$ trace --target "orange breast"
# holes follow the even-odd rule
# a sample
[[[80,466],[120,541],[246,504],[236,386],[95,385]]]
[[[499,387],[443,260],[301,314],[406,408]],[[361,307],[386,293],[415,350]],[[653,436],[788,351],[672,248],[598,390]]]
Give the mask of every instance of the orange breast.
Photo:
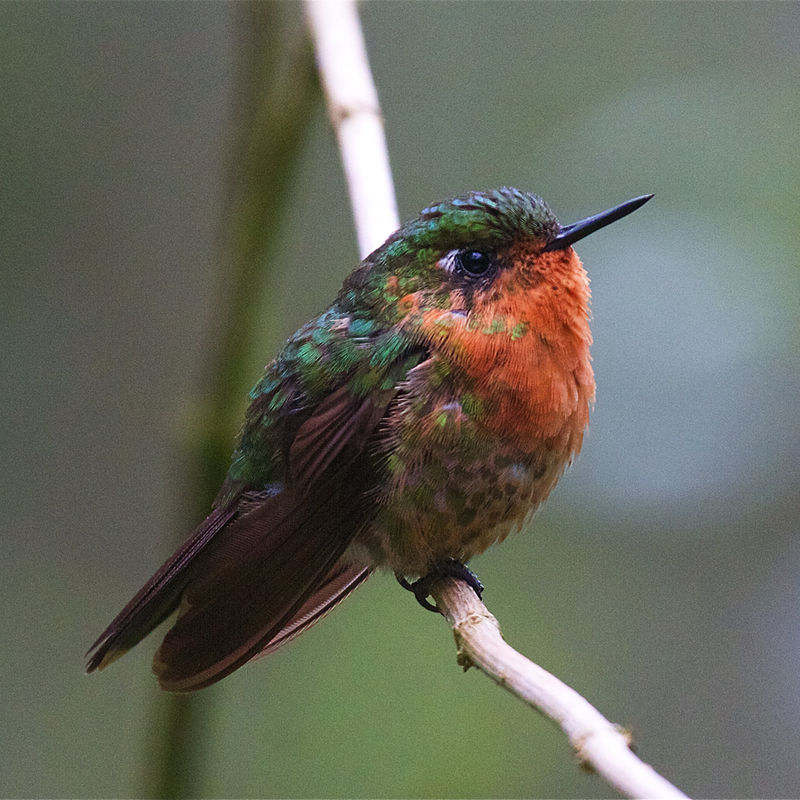
[[[567,459],[579,450],[595,388],[590,356],[589,303],[588,278],[572,249],[539,255],[514,253],[514,268],[505,270],[485,293],[475,297],[468,316],[451,311],[429,310],[424,313],[423,329],[435,352],[463,370],[476,395],[485,401],[486,413],[479,419],[482,426],[529,452],[542,445],[563,451]]]

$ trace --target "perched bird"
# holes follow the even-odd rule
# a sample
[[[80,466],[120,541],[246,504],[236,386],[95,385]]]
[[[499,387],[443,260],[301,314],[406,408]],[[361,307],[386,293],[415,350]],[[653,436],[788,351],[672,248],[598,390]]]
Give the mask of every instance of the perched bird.
[[[427,593],[426,575],[461,574],[479,591],[478,579],[462,565],[519,527],[548,494],[581,445],[595,391],[590,349],[588,278],[571,244],[642,206],[650,194],[563,228],[541,198],[509,187],[467,195],[430,206],[395,233],[348,276],[334,303],[291,337],[255,387],[227,477],[210,514],[109,625],[90,650],[87,671],[103,668],[136,644],[176,608],[179,614],[155,655],[153,668],[164,690],[191,691],[210,685],[255,657],[269,653],[313,624],[377,569],[392,570],[407,587],[406,576],[423,577],[410,586],[422,603]]]

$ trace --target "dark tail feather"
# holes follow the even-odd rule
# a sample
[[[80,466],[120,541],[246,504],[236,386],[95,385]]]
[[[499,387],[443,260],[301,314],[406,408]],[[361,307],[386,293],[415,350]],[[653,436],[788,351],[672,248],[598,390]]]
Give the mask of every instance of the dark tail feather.
[[[307,600],[294,617],[269,642],[254,658],[259,658],[273,652],[316,623],[371,575],[373,569],[360,565],[337,564],[327,577],[324,584]]]
[[[86,671],[101,670],[123,655],[146,636],[176,608],[189,577],[187,567],[236,512],[235,505],[216,509],[201,523],[179,549],[167,560],[117,616],[89,649]]]
[[[353,535],[355,480],[351,479],[319,486],[314,503],[305,502],[286,491],[265,497],[247,512],[228,523],[205,552],[191,564],[189,581],[181,599],[178,618],[163,640],[152,666],[163,689],[181,692],[197,690],[218,681],[275,643],[273,648],[310,625],[367,576],[365,566],[337,566]]]

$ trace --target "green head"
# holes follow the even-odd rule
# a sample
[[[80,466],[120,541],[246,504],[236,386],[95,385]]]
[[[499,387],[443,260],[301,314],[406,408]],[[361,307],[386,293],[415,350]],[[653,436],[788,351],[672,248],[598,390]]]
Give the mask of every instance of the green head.
[[[390,324],[400,319],[402,310],[393,301],[419,292],[428,306],[446,307],[454,291],[468,298],[477,292],[485,293],[499,275],[514,270],[521,280],[536,269],[538,258],[548,262],[547,254],[561,252],[566,255],[574,242],[640,207],[653,195],[640,197],[574,224],[562,227],[545,202],[537,196],[509,187],[472,193],[426,207],[419,216],[404,225],[379,248],[369,255],[344,283],[338,302],[347,310],[365,311]],[[519,260],[523,254],[526,262],[520,270]]]
[[[558,234],[559,228],[556,218],[541,198],[514,188],[505,187],[485,192],[474,192],[429,206],[416,218],[405,224],[362,262],[361,266],[347,278],[338,301],[347,308],[363,308],[366,303],[378,317],[387,312],[386,322],[396,319],[393,299],[419,291],[432,292],[431,303],[443,306],[451,289],[459,282],[460,270],[450,269],[448,260],[461,251],[485,254],[492,260],[506,249],[511,242],[523,238],[547,242]],[[473,282],[474,275],[466,275],[467,283]]]
[[[544,201],[537,196],[512,188],[505,187],[487,192],[473,192],[461,197],[437,203],[423,210],[418,218],[406,224],[367,259],[374,264],[390,263],[395,265],[409,257],[418,258],[432,255],[438,257],[443,251],[468,245],[501,247],[520,237],[547,240],[556,235],[559,229],[557,220]]]

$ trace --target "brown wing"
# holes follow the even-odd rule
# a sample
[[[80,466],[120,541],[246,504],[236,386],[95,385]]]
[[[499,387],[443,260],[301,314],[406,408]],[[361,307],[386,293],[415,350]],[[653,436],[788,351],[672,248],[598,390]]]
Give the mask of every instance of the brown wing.
[[[354,395],[346,383],[315,405],[305,405],[299,393],[276,414],[270,407],[275,397],[265,392],[251,405],[243,441],[254,450],[257,464],[261,447],[281,447],[285,465],[272,478],[264,467],[266,485],[254,485],[252,478],[230,478],[220,495],[219,506],[130,602],[95,643],[89,653],[88,671],[102,668],[135,644],[177,607],[179,614],[154,658],[154,668],[164,689],[187,692],[211,684],[262,652],[270,652],[310,626],[370,575],[368,565],[347,562],[343,557],[353,539],[374,513],[370,498],[380,477],[373,461],[379,422],[410,368],[424,357],[424,352],[408,349],[374,368],[383,377],[368,398]]]
[[[354,398],[345,386],[324,400],[298,430],[290,450],[290,483],[283,487],[273,486],[262,492],[247,492],[239,498],[239,513],[218,532],[211,543],[191,562],[177,620],[154,657],[154,669],[163,688],[173,691],[193,691],[217,681],[263,651],[271,651],[310,626],[368,576],[366,564],[346,564],[340,559],[371,512],[366,498],[376,479],[366,444],[373,435],[385,409],[386,397],[377,406],[372,399]]]
[[[358,564],[349,564],[338,562],[330,572],[323,583],[276,636],[271,639],[267,646],[254,657],[259,658],[271,653],[313,625],[370,576],[372,569]]]

